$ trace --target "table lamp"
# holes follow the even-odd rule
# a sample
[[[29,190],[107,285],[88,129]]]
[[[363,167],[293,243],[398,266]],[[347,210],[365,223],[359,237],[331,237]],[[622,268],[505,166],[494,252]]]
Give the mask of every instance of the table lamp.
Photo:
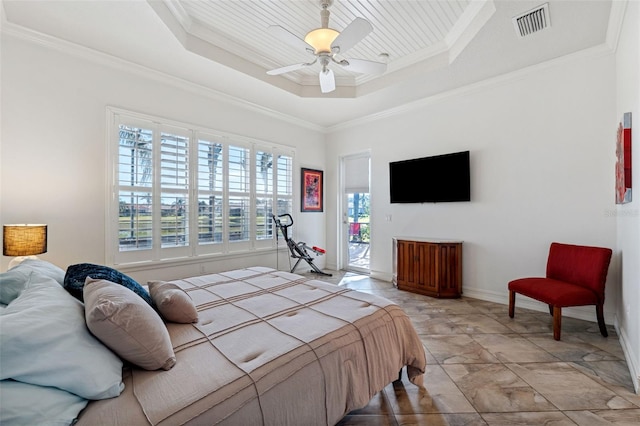
[[[3,225],[3,255],[8,256],[17,256],[9,264],[9,269],[26,259],[31,258],[37,258],[35,255],[47,252],[47,225],[41,224],[12,224],[8,225]]]

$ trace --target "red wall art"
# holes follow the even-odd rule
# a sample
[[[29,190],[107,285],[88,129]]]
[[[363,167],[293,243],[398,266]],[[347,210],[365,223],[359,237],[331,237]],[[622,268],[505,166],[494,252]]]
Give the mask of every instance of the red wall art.
[[[303,168],[301,171],[301,212],[323,212],[323,172],[319,170],[307,169]]]
[[[616,204],[624,204],[632,201],[632,168],[631,145],[632,136],[631,129],[631,112],[623,113],[623,118],[618,127],[617,136],[616,155],[617,159],[616,164]]]

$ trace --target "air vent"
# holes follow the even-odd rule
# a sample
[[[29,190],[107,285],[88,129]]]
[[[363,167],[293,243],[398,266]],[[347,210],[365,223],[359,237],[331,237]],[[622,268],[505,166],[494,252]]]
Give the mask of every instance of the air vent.
[[[543,30],[550,26],[550,18],[548,4],[548,2],[538,7],[513,18],[512,19],[516,32],[519,37],[524,37],[536,32]]]

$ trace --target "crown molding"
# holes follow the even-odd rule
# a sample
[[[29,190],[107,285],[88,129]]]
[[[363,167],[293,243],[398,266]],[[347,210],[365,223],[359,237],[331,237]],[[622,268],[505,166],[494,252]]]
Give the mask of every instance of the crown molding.
[[[273,85],[299,97],[327,97],[318,90],[309,90],[307,86],[319,87],[317,75],[306,71],[297,71],[275,76],[268,76],[265,71],[277,66],[269,56],[251,46],[229,38],[212,28],[207,28],[190,17],[180,0],[147,0],[150,6],[183,46],[187,50]],[[361,96],[384,87],[394,78],[388,77],[396,71],[403,71],[409,68],[424,68],[426,62],[431,68],[444,67],[452,63],[490,19],[496,11],[494,0],[475,0],[468,5],[460,18],[442,40],[428,47],[388,63],[389,69],[381,75],[369,74],[343,75],[336,78],[336,86],[355,86],[357,90],[346,90],[331,96],[347,98]],[[377,79],[386,83],[369,84],[364,91],[358,88]],[[443,54],[448,61],[442,61]]]
[[[622,30],[627,4],[627,0],[620,0],[616,1],[612,1],[606,37],[606,44],[614,51],[618,50],[617,49],[619,38]]]
[[[92,49],[20,26],[6,21],[3,14],[2,27],[0,31],[1,36],[9,36],[41,46],[94,63],[106,66],[123,71],[202,96],[206,97],[212,100],[223,102],[288,123],[324,134],[326,127],[271,109],[243,99],[157,70],[119,58],[109,54]]]
[[[458,96],[462,96],[473,92],[521,78],[533,73],[578,59],[601,56],[615,52],[622,27],[628,0],[612,1],[606,42],[600,45],[511,72],[500,75],[472,84],[432,95],[372,114],[331,126],[323,126],[268,108],[202,85],[91,49],[17,25],[7,21],[3,2],[0,0],[0,19],[1,23],[0,34],[9,36],[59,51],[63,53],[140,76],[218,101],[226,102],[244,109],[271,117],[284,122],[322,133],[328,134],[415,111],[430,105]],[[344,87],[354,92],[356,87]],[[355,97],[355,93],[351,93],[351,97]]]
[[[328,134],[343,130],[376,122],[380,120],[397,116],[416,111],[427,106],[456,97],[465,95],[491,87],[504,84],[508,82],[520,79],[532,74],[576,60],[587,58],[595,58],[611,54],[614,52],[607,42],[603,44],[537,64],[493,77],[471,84],[428,96],[402,105],[332,126],[327,127],[324,131]]]

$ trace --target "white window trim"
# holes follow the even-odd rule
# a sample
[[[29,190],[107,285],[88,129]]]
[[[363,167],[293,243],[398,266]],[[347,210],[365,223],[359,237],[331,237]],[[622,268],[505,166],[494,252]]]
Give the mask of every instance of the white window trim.
[[[277,182],[274,182],[273,199],[273,207],[277,215],[278,199],[290,199],[292,208],[291,214],[295,219],[297,215],[294,207],[298,201],[295,180],[296,150],[292,147],[184,123],[109,106],[106,107],[107,129],[106,135],[107,139],[107,172],[105,246],[106,264],[124,266],[151,264],[175,265],[191,263],[210,258],[234,257],[238,255],[245,255],[258,251],[278,249],[275,228],[271,239],[256,239],[256,176],[254,163],[256,151],[268,151],[276,158],[280,155],[291,156],[291,195],[278,194]],[[196,208],[189,208],[190,231],[189,236],[191,243],[187,247],[154,249],[140,253],[128,252],[126,256],[119,256],[119,198],[118,169],[119,152],[118,148],[119,134],[119,124],[124,121],[145,128],[153,128],[155,138],[156,132],[168,129],[181,135],[188,135],[190,142],[190,153],[197,158],[198,140],[203,139],[222,142],[224,150],[228,152],[229,145],[241,146],[250,148],[251,167],[250,202],[250,214],[251,218],[250,237],[249,242],[230,242],[228,238],[228,220],[223,221],[223,244],[202,245],[197,243],[198,215],[198,195],[197,172],[191,172],[188,193],[189,200],[195,200]],[[227,183],[228,175],[228,160],[225,153],[223,164],[223,210],[228,208],[227,202],[229,194]],[[175,256],[168,257],[163,254],[171,250],[178,252]],[[271,172],[275,179],[276,161]],[[195,201],[190,201],[192,207]]]

